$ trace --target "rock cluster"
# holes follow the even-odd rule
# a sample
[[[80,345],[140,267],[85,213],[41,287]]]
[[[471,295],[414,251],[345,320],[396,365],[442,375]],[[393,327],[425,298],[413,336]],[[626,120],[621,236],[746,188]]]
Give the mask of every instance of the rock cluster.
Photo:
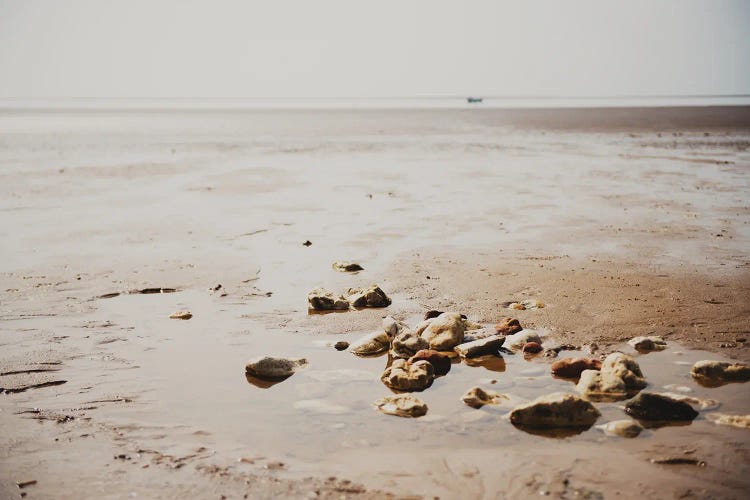
[[[346,295],[337,295],[330,291],[321,288],[317,288],[311,291],[308,295],[308,302],[311,309],[318,311],[348,310],[350,307],[359,308],[381,308],[389,306],[392,301],[379,286],[373,284],[369,287],[365,289],[353,288],[348,289]]]

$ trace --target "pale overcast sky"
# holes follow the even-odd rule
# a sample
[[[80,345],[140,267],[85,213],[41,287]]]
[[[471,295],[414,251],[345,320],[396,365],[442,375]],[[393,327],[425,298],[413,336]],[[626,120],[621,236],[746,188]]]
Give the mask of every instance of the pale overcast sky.
[[[593,1],[494,1],[382,0],[367,2],[351,0],[188,1],[184,0],[0,0],[0,97],[27,98],[70,97],[154,97],[205,98],[418,96],[431,94],[515,96],[561,96],[750,94],[750,1],[701,0]]]

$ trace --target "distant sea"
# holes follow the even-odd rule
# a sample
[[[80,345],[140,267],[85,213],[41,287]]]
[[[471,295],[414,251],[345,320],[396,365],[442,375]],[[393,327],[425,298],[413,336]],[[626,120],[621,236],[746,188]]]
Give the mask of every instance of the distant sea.
[[[619,97],[615,96],[593,97],[536,97],[532,96],[500,97],[475,95],[471,96],[440,96],[361,98],[269,98],[259,99],[233,98],[229,99],[203,98],[138,98],[116,99],[86,98],[55,98],[33,99],[0,98],[0,111],[49,110],[211,110],[223,111],[263,109],[443,109],[516,109],[531,108],[535,109],[574,108],[665,107],[738,106],[750,106],[750,95],[710,96],[637,96]],[[482,98],[481,102],[468,103],[467,97]]]

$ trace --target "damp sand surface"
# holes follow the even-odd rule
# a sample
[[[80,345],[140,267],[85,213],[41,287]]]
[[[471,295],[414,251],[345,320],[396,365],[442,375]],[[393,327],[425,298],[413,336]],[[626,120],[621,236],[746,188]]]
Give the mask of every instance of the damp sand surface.
[[[27,390],[0,396],[0,417],[6,430],[0,457],[0,493],[15,498],[24,490],[42,498],[68,497],[181,496],[271,497],[416,495],[449,497],[522,497],[531,494],[654,497],[677,495],[739,497],[747,489],[748,431],[712,424],[703,412],[691,425],[650,429],[633,440],[609,437],[595,428],[564,437],[538,436],[515,428],[504,417],[513,405],[554,391],[573,391],[573,382],[551,377],[548,358],[505,355],[475,367],[459,363],[419,396],[430,406],[425,418],[402,419],[377,413],[371,403],[391,392],[378,380],[388,358],[359,358],[330,345],[378,330],[382,316],[389,313],[414,324],[427,309],[456,310],[490,326],[507,314],[545,334],[545,343],[598,344],[603,352],[626,348],[624,342],[635,335],[658,334],[668,339],[667,351],[637,356],[652,391],[673,384],[691,389],[691,396],[720,400],[722,413],[749,414],[746,384],[707,389],[691,381],[688,368],[696,359],[748,359],[748,223],[746,202],[749,134],[736,122],[743,112],[735,110],[732,125],[721,128],[714,112],[705,129],[649,114],[649,128],[612,126],[593,131],[570,126],[515,126],[490,115],[460,112],[254,113],[198,117],[89,115],[57,116],[3,116],[6,133],[1,146],[4,233],[0,337],[2,372],[33,371],[0,376],[0,386]],[[338,290],[377,282],[394,299],[390,308],[308,316],[305,296],[316,285]],[[262,354],[306,357],[310,366],[271,388],[245,377],[244,362]],[[510,396],[509,403],[475,410],[461,403],[460,396],[474,384]],[[542,310],[508,311],[502,303],[533,298],[547,304]],[[601,423],[626,417],[619,403],[599,403]],[[705,466],[651,464],[651,457],[697,457]],[[358,261],[366,270],[351,275],[330,269],[334,260]],[[148,288],[175,289],[175,293],[123,293]],[[193,312],[189,321],[168,318],[181,309]],[[272,136],[257,124],[270,117]],[[19,490],[16,482],[38,481]]]

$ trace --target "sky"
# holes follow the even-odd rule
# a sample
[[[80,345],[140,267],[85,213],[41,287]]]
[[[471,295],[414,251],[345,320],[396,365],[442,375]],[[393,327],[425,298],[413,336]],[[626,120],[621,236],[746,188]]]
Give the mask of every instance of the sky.
[[[517,1],[358,0],[204,0],[0,0],[0,98],[282,98],[403,97],[462,95],[503,96],[613,96],[750,94],[750,0]]]

